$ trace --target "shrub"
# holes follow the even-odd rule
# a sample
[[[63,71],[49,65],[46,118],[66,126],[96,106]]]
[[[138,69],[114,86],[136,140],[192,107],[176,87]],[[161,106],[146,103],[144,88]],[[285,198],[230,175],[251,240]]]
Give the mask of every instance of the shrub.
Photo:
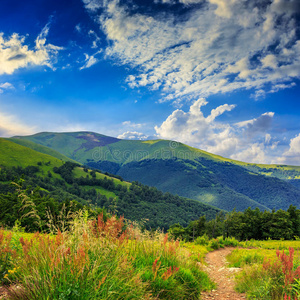
[[[216,250],[220,248],[220,247],[224,248],[224,247],[221,243],[220,245],[220,241],[216,238],[216,239],[211,240],[209,244],[209,247],[214,250]]]
[[[205,234],[202,236],[200,236],[195,239],[194,244],[199,245],[200,245],[204,246],[209,244],[209,237]]]

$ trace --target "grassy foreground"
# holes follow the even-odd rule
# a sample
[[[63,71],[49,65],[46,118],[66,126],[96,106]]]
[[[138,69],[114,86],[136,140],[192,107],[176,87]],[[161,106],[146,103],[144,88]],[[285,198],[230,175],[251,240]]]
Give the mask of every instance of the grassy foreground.
[[[231,253],[227,258],[231,267],[241,267],[243,270],[236,275],[236,290],[239,292],[245,292],[248,299],[257,299],[274,300],[285,299],[289,300],[300,299],[300,241],[258,241],[250,240],[252,241],[242,242],[239,245],[243,247],[252,247],[250,248],[238,248]]]
[[[196,261],[187,249],[180,246],[179,242],[170,241],[167,236],[158,232],[152,233],[146,232],[142,233],[135,225],[125,225],[124,219],[113,216],[107,219],[101,215],[95,220],[88,220],[88,216],[84,213],[79,213],[73,220],[69,231],[58,233],[54,235],[38,234],[28,234],[0,230],[0,280],[3,284],[12,287],[8,290],[8,299],[100,299],[199,299],[201,291],[211,289],[213,285],[207,276],[200,268]]]

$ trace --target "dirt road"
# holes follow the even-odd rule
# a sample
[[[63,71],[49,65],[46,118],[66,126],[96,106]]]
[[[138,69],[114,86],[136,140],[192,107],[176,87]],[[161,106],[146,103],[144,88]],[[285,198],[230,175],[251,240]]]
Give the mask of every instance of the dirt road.
[[[205,259],[207,266],[205,266],[205,270],[209,275],[212,280],[218,285],[215,290],[209,292],[205,292],[201,295],[203,300],[208,299],[224,300],[228,299],[233,300],[245,300],[246,298],[245,294],[240,294],[234,291],[234,283],[233,278],[235,273],[240,270],[236,268],[227,268],[226,256],[232,252],[235,248],[228,248],[230,247],[221,249],[208,253]]]

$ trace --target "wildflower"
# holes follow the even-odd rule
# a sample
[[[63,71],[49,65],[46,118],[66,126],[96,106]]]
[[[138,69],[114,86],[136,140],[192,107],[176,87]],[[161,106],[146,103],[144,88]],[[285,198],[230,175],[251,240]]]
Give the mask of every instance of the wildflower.
[[[154,281],[155,279],[156,278],[158,269],[160,268],[161,262],[158,263],[160,264],[157,264],[159,259],[158,257],[154,262],[152,266],[152,270],[154,274]]]
[[[166,280],[176,273],[177,271],[178,273],[179,269],[178,267],[173,267],[173,270],[172,267],[169,267],[167,271],[162,275],[162,279],[165,280]]]

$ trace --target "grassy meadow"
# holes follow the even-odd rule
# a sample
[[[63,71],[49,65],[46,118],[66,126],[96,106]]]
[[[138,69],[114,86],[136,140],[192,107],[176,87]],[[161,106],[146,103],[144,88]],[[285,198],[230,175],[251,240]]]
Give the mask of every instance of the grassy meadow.
[[[0,281],[6,292],[6,299],[136,299],[201,299],[201,291],[210,290],[216,287],[203,270],[204,258],[208,252],[229,246],[235,248],[227,258],[228,266],[242,269],[235,275],[236,291],[247,294],[247,299],[264,299],[268,300],[287,299],[300,299],[300,241],[276,241],[272,240],[260,241],[253,240],[240,242],[233,238],[219,237],[211,240],[206,235],[197,237],[194,242],[175,241],[169,236],[160,232],[141,231],[137,225],[115,216],[100,215],[96,218],[90,218],[85,210],[74,213],[70,219],[68,229],[47,234],[37,233],[25,233],[18,223],[12,230],[0,230]]]
[[[7,299],[135,299],[199,299],[201,291],[213,288],[213,284],[208,277],[201,269],[195,258],[188,249],[159,232],[141,232],[134,224],[126,224],[122,218],[100,216],[96,219],[90,221],[86,212],[80,212],[72,219],[69,231],[63,232],[59,231],[55,234],[33,234],[23,233],[18,227],[10,231],[0,230],[0,259],[1,265],[0,280],[7,290]]]
[[[240,273],[239,271],[235,278],[237,292],[246,293],[248,299],[263,299],[268,300],[293,299],[300,299],[300,240],[290,241],[275,241],[273,240],[259,241],[253,240],[239,243],[239,247],[232,252],[227,258],[230,267],[242,268]]]

